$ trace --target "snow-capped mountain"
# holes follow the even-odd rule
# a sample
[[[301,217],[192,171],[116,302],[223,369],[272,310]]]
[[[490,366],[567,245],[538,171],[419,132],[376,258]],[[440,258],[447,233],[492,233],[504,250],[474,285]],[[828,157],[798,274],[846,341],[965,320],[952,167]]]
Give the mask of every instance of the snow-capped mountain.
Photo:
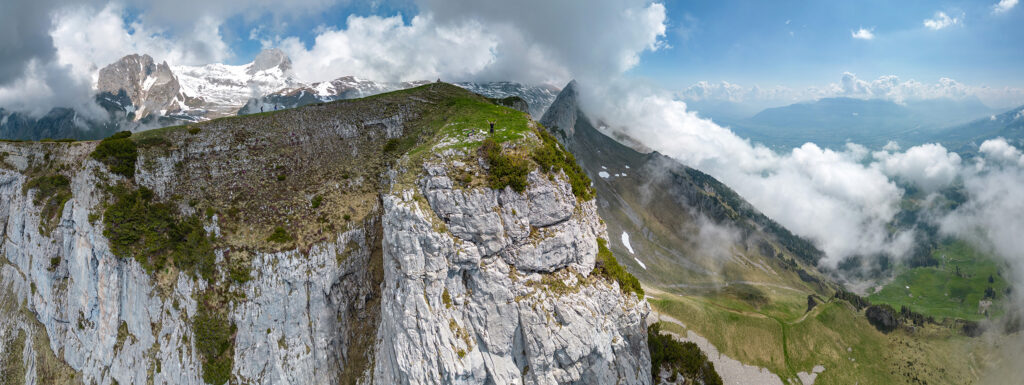
[[[290,59],[279,49],[270,49],[260,52],[252,63],[234,66],[218,63],[201,66],[173,66],[172,70],[177,75],[184,93],[194,98],[199,102],[193,107],[208,110],[205,117],[210,118],[233,115],[252,98],[273,93],[285,89],[293,88],[301,85],[294,76]]]
[[[402,82],[397,83],[385,82],[378,82],[357,78],[353,76],[345,76],[333,80],[308,84],[299,84],[295,86],[276,90],[275,92],[265,93],[260,96],[250,98],[238,112],[239,115],[301,106],[315,103],[364,97],[381,93],[414,87],[428,83],[427,81]]]
[[[239,115],[301,106],[315,103],[364,97],[386,92],[414,87],[429,83],[429,81],[393,82],[377,82],[350,76],[345,76],[330,81],[320,82],[284,89],[251,99],[238,111]],[[518,96],[528,103],[530,114],[538,119],[554,100],[560,90],[556,87],[549,85],[531,86],[513,82],[502,81],[481,83],[469,82],[459,82],[454,84],[470,91],[487,97],[500,99],[512,96]]]
[[[154,113],[164,115],[188,109],[177,78],[166,62],[158,64],[148,55],[133,54],[124,57],[100,70],[97,79],[97,89],[101,95],[107,93],[115,95],[124,90],[132,105],[126,109],[130,112],[134,112],[133,118],[128,120],[136,121]]]
[[[105,137],[119,130],[137,131],[171,125],[301,106],[316,103],[363,97],[427,84],[431,81],[379,82],[347,75],[328,81],[305,83],[299,81],[294,74],[291,61],[282,50],[268,49],[259,53],[251,63],[241,65],[211,64],[200,66],[187,66],[156,62],[151,56],[144,54],[128,55],[98,71],[95,101],[108,113],[103,117],[87,119],[69,108],[57,108],[42,117],[33,117],[22,113],[0,109],[0,139],[27,139],[60,138],[91,139]],[[513,82],[493,82],[485,83],[461,82],[456,85],[487,97],[499,99],[516,96],[527,102],[530,115],[539,118],[561,90],[551,85],[531,86]]]
[[[483,83],[465,82],[453,83],[456,85],[478,94],[493,98],[503,98],[513,96],[518,96],[527,102],[529,106],[529,113],[536,119],[540,119],[549,106],[553,103],[561,89],[551,85],[530,86],[515,82],[501,81],[499,82],[489,82]]]

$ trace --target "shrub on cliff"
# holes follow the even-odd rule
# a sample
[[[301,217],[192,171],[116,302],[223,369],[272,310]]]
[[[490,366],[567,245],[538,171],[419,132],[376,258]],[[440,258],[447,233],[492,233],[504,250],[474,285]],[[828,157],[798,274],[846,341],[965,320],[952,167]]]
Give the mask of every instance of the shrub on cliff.
[[[484,140],[480,148],[480,153],[485,159],[489,166],[488,183],[491,188],[497,190],[503,189],[507,186],[520,193],[526,190],[527,183],[527,179],[530,169],[529,163],[524,158],[514,155],[507,155],[503,153],[501,145],[489,138]]]
[[[179,269],[194,276],[201,276],[211,281],[215,271],[212,243],[200,221],[196,216],[180,219],[174,215],[174,207],[166,203],[154,202],[154,193],[145,187],[131,189],[123,185],[112,187],[113,202],[108,205],[104,213],[104,236],[110,241],[112,253],[123,258],[135,258],[150,273],[160,270],[172,260]]]
[[[625,293],[635,293],[640,298],[644,298],[644,291],[637,278],[624,269],[617,261],[613,254],[607,247],[607,241],[600,238],[598,240],[598,252],[595,263],[594,273],[607,277],[618,282],[621,290]]]
[[[111,172],[130,178],[134,176],[136,160],[138,155],[138,151],[136,143],[130,139],[131,133],[127,131],[121,131],[105,139],[103,139],[91,155],[91,157],[108,166]]]
[[[562,170],[567,175],[574,194],[579,199],[584,201],[592,199],[595,195],[591,186],[591,181],[576,161],[574,156],[563,148],[552,135],[542,128],[535,129],[535,131],[542,141],[542,145],[534,150],[531,157],[539,164],[542,171],[546,173]]]
[[[69,179],[62,175],[58,174],[56,175],[46,175],[34,178],[28,181],[23,188],[23,193],[33,189],[37,190],[33,199],[33,204],[37,206],[42,205],[41,214],[42,223],[43,227],[52,230],[55,224],[54,221],[58,219],[66,203],[72,196]]]

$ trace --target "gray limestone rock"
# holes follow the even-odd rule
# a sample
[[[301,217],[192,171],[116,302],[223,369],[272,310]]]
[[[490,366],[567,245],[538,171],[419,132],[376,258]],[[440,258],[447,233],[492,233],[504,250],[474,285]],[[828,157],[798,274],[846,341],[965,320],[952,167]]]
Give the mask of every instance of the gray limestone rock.
[[[365,222],[305,249],[270,253],[251,251],[250,281],[229,283],[238,297],[226,310],[235,326],[233,380],[240,383],[285,384],[328,384],[351,378],[374,384],[646,384],[651,381],[644,320],[650,308],[645,301],[620,291],[616,283],[592,275],[597,237],[607,237],[593,201],[578,202],[564,176],[530,173],[527,191],[455,188],[448,174],[458,159],[441,154],[426,162],[414,183],[379,192],[379,205]],[[23,363],[32,367],[37,351],[50,351],[86,384],[202,384],[202,370],[193,323],[200,295],[211,283],[180,273],[175,277],[159,277],[148,274],[137,261],[115,257],[103,233],[103,221],[94,218],[105,196],[100,186],[118,178],[88,156],[96,144],[71,145],[52,155],[82,166],[70,172],[72,194],[51,234],[41,230],[40,210],[22,190],[28,178],[24,160],[44,158],[46,145],[0,143],[0,150],[9,153],[0,172],[0,281],[4,302],[23,309],[40,326],[32,328],[20,315],[0,314],[0,341],[21,330],[48,335],[49,346],[26,345]],[[169,151],[164,158],[140,159],[135,180],[163,196],[174,177],[176,161],[187,154]],[[402,130],[401,116],[375,123],[386,138]],[[183,151],[229,151],[213,143],[197,143]],[[205,226],[212,233],[221,232],[215,215]],[[354,128],[338,126],[337,135],[354,135]],[[37,383],[34,370],[26,371],[26,383]],[[385,170],[393,179],[405,170]],[[227,251],[216,250],[221,261]]]

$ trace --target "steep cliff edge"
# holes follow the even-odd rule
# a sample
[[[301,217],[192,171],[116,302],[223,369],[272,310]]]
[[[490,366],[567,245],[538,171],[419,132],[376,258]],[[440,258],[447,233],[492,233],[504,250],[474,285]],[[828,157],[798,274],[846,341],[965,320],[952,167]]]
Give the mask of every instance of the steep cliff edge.
[[[599,256],[599,238],[608,239],[595,203],[569,169],[537,167],[536,154],[548,144],[528,116],[448,84],[434,84],[368,98],[158,130],[102,142],[0,143],[0,300],[0,366],[15,383],[179,384],[222,383],[483,383],[507,384],[600,383],[646,384],[651,380],[645,320],[649,306],[608,274],[610,263]],[[494,160],[512,159],[511,179],[494,178],[507,166]],[[488,134],[486,121],[497,121],[495,134]]]

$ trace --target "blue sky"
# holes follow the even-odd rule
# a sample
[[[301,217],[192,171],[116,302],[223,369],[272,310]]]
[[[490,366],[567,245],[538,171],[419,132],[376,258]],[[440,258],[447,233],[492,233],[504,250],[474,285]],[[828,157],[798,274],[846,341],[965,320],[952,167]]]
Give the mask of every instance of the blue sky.
[[[636,74],[658,79],[678,87],[702,80],[723,80],[743,84],[810,86],[836,80],[842,72],[853,72],[863,79],[893,74],[902,78],[932,81],[943,76],[974,84],[1022,86],[1024,79],[1024,7],[1015,7],[1006,13],[993,14],[994,1],[819,1],[813,2],[781,1],[702,1],[670,1],[665,4],[669,15],[668,41],[673,48],[645,54],[643,63],[634,70]],[[934,18],[937,11],[961,21],[940,30],[932,30],[924,26],[924,20]],[[863,27],[872,30],[875,37],[871,40],[853,39],[850,32]]]

